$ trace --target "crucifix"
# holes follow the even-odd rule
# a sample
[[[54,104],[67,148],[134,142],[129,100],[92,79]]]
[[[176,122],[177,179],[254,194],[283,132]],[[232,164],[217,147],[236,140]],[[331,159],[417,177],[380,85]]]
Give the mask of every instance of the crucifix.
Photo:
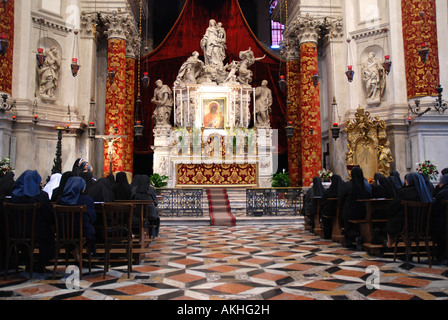
[[[108,135],[100,135],[95,137],[100,138],[102,138],[104,140],[108,143],[108,151],[110,166],[109,170],[110,174],[113,174],[113,161],[114,147],[114,143],[118,140],[122,138],[126,138],[128,136],[126,135],[116,135],[112,134],[112,130],[110,130],[110,134]]]

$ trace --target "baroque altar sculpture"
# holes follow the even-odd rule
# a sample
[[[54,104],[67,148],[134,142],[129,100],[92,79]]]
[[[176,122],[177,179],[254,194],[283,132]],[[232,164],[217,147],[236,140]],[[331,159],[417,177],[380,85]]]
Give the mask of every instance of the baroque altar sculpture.
[[[273,157],[276,135],[270,127],[270,116],[272,101],[272,93],[265,79],[259,88],[253,88],[250,84],[253,80],[253,73],[249,67],[266,56],[256,58],[251,48],[239,52],[240,61],[235,60],[225,64],[226,52],[226,33],[222,24],[211,19],[205,33],[199,43],[204,55],[204,62],[200,58],[199,52],[194,51],[188,59],[181,65],[171,92],[159,79],[153,101],[157,106],[153,113],[154,129],[154,172],[168,175],[171,187],[183,183],[179,181],[206,181],[205,185],[219,180],[221,184],[243,184],[265,186],[270,186],[269,180],[275,164]],[[243,164],[250,166],[251,175],[241,181],[235,178],[236,170],[247,172],[247,167],[242,168]],[[183,174],[192,175],[195,171],[199,175],[210,174],[210,176],[178,177]],[[170,124],[171,109],[173,114],[174,128]],[[250,124],[254,124],[254,129],[249,129]],[[234,174],[227,175],[230,169]],[[161,103],[162,100],[170,102]]]
[[[347,166],[359,165],[363,169],[364,175],[367,179],[373,179],[375,173],[379,172],[387,177],[390,175],[390,165],[393,161],[390,148],[390,144],[387,138],[385,121],[376,117],[372,119],[369,112],[365,111],[362,107],[358,107],[354,122],[347,118],[346,128],[348,145],[347,147],[346,160]]]

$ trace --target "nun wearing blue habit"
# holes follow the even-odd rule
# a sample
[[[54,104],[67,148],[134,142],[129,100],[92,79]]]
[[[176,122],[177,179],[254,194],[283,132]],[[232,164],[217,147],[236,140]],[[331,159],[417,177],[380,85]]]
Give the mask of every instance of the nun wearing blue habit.
[[[83,216],[83,236],[90,240],[93,244],[95,240],[95,230],[94,225],[96,218],[96,214],[94,206],[94,201],[90,196],[83,194],[84,190],[86,186],[84,179],[78,176],[74,176],[69,178],[64,188],[63,194],[60,197],[57,202],[57,204],[62,205],[67,205],[71,206],[78,205],[86,205],[87,209]],[[94,248],[93,249],[93,253],[95,253]]]
[[[433,197],[423,177],[416,172],[407,173],[404,179],[404,186],[398,190],[396,195],[389,205],[389,211],[388,221],[386,226],[386,230],[388,238],[387,244],[388,248],[392,246],[392,241],[396,235],[403,231],[405,219],[404,214],[404,208],[401,202],[402,200],[413,201],[419,201],[425,203],[433,203]]]
[[[55,230],[54,225],[54,217],[53,208],[47,193],[40,188],[40,185],[42,178],[36,170],[28,170],[23,172],[16,181],[14,189],[12,192],[11,203],[33,203],[40,202],[40,207],[36,213],[35,230],[39,245],[39,260],[38,271],[43,271],[43,269],[52,257],[54,252],[54,234]]]

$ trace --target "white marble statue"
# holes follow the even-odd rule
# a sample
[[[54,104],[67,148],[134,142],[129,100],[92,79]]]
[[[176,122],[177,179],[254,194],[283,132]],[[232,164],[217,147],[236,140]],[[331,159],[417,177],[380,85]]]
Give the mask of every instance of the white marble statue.
[[[239,54],[239,59],[240,57],[241,61],[239,65],[238,74],[239,72],[238,78],[239,82],[243,85],[248,85],[252,80],[253,73],[252,72],[249,68],[257,61],[265,58],[265,54],[263,57],[255,58],[253,53],[250,47],[249,48],[249,49],[245,51],[241,51]]]
[[[273,102],[272,94],[271,90],[267,87],[268,83],[268,80],[263,80],[260,87],[255,88],[255,97],[256,105],[255,109],[256,113],[256,127],[270,127],[270,120],[271,106]]]
[[[38,89],[38,94],[42,96],[53,98],[58,84],[60,70],[61,64],[61,58],[57,49],[54,45],[45,54],[46,59],[42,67],[37,69]]]
[[[204,62],[199,59],[199,53],[195,50],[190,57],[184,62],[179,71],[176,79],[174,83],[175,86],[182,86],[186,84],[197,84],[197,78],[203,70],[204,66]]]
[[[204,53],[205,65],[213,65],[219,67],[223,67],[223,61],[226,57],[225,53],[226,45],[226,35],[224,29],[221,24],[218,24],[214,19],[210,19],[209,26],[201,40],[200,45]]]
[[[381,99],[383,95],[386,83],[386,77],[384,68],[380,59],[376,58],[374,52],[369,52],[367,58],[362,67],[362,79],[364,83],[366,91],[366,102],[368,105],[377,104],[381,104]]]
[[[152,118],[152,119],[156,126],[165,125],[170,125],[170,118],[173,106],[173,101],[172,90],[168,86],[163,84],[162,80],[158,79],[155,83],[156,83],[156,87],[154,91],[154,96],[151,101],[156,105]]]

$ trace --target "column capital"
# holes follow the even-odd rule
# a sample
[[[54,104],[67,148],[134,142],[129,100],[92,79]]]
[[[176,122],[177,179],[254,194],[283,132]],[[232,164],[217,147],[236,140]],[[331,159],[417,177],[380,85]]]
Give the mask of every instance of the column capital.
[[[327,29],[330,24],[327,17],[312,17],[308,15],[306,16],[299,16],[294,19],[291,23],[290,30],[290,35],[296,38],[299,42],[299,46],[304,43],[308,42],[312,42],[317,43],[321,35],[323,30]]]
[[[80,17],[81,21],[81,30],[82,34],[88,37],[92,37],[92,38],[96,36],[97,13],[92,13],[82,12]]]
[[[130,33],[131,28],[132,24],[132,20],[130,14],[125,12],[112,11],[114,12],[102,14],[102,16],[104,19],[106,28],[105,33],[108,37],[108,39],[121,39],[126,40]]]
[[[140,56],[140,47],[141,49],[140,42],[140,38],[138,34],[132,33],[128,36],[126,44],[126,57],[134,59]]]

